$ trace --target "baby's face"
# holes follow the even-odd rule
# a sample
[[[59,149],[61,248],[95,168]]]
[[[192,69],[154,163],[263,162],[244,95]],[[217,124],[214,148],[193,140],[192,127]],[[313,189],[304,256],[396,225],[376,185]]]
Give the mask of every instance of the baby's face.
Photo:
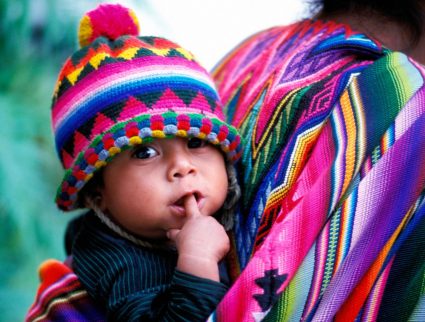
[[[121,153],[107,165],[103,173],[104,187],[101,191],[102,195],[101,209],[112,217],[128,230],[143,237],[156,239],[165,238],[167,229],[175,228],[180,229],[187,219],[183,201],[184,197],[190,194],[195,196],[201,215],[213,215],[222,205],[227,195],[228,186],[227,175],[224,158],[221,152],[215,147],[199,139],[190,139],[174,138],[172,139],[158,139],[148,144],[144,144]]]

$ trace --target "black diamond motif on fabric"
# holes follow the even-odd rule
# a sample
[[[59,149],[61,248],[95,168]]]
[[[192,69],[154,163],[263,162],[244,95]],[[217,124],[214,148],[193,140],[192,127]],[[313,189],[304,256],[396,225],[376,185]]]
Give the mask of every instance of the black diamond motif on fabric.
[[[102,46],[105,46],[103,45],[109,46],[109,42],[108,38],[101,36],[100,36],[93,41],[88,48],[90,48],[90,47],[96,51]]]
[[[264,277],[259,278],[255,280],[255,283],[264,290],[264,294],[254,294],[253,297],[257,301],[263,312],[267,311],[276,301],[280,295],[276,293],[280,287],[285,281],[287,278],[287,274],[278,275],[278,269],[272,269],[265,271]]]
[[[210,106],[210,109],[213,111],[215,111],[216,105],[216,99],[213,98],[209,96],[205,96],[205,97],[207,101]]]
[[[140,48],[135,55],[135,57],[143,57],[156,56],[156,54],[155,54],[150,50],[146,48]]]
[[[77,82],[79,81],[89,74],[93,71],[95,71],[95,68],[90,64],[86,64],[86,65],[80,73],[77,78]]]
[[[58,90],[57,97],[58,97],[62,96],[65,91],[72,87],[72,85],[68,79],[69,78],[65,78],[67,77],[63,78],[60,85]],[[55,101],[54,103],[56,103]]]
[[[154,45],[155,41],[157,38],[158,37],[150,36],[146,36],[142,37],[142,40],[146,43],[152,45]]]
[[[95,115],[89,119],[81,126],[78,129],[79,132],[88,139],[90,139],[92,129],[96,119],[97,115]]]
[[[185,56],[181,53],[175,49],[170,49],[166,56],[169,57],[180,57],[185,58]]]
[[[174,89],[173,91],[179,98],[183,100],[183,102],[187,105],[189,105],[192,101],[198,94],[198,92],[190,89],[186,89],[176,90]]]
[[[116,39],[114,40],[116,41],[111,42],[111,48],[113,48],[115,50],[120,49],[124,47],[127,39],[129,39],[129,37],[128,35],[124,35]]]
[[[80,61],[86,57],[90,48],[88,47],[84,47],[74,53],[70,58],[75,67],[77,65],[78,65]]]
[[[100,65],[96,68],[99,68],[105,65],[107,65],[111,63],[114,63],[120,61],[125,61],[125,59],[119,58],[115,58],[108,56],[107,56],[98,64]]]
[[[74,147],[74,141],[73,136],[72,134],[68,140],[67,140],[63,146],[63,150],[65,150],[68,154],[73,155]],[[62,159],[62,154],[60,156]]]
[[[135,96],[138,100],[142,102],[149,108],[151,108],[159,99],[162,96],[163,92],[164,91],[160,91],[156,92],[151,92],[146,94],[142,94],[136,95]]]
[[[105,109],[101,112],[103,114],[114,121],[116,121],[119,116],[121,113],[126,103],[126,101],[121,101],[121,102],[114,104]]]

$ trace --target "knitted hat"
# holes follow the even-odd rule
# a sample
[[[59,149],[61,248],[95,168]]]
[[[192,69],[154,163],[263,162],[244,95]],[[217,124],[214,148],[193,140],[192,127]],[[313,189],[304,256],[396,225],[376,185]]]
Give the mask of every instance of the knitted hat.
[[[82,47],[66,61],[59,75],[52,103],[52,121],[58,155],[65,170],[65,174],[56,197],[57,206],[64,211],[75,209],[78,193],[92,177],[94,172],[107,164],[114,155],[129,147],[157,138],[182,137],[198,137],[220,147],[232,162],[241,155],[240,136],[235,128],[225,122],[217,92],[207,71],[198,64],[190,53],[171,41],[156,37],[138,37],[139,28],[137,19],[132,11],[119,5],[106,4],[87,13],[81,20],[79,32],[79,40]]]

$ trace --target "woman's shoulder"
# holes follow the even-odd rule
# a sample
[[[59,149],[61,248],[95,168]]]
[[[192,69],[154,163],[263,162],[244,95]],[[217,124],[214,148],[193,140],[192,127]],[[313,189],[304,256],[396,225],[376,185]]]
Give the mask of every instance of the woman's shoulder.
[[[278,58],[285,59],[291,56],[298,56],[304,52],[311,54],[321,54],[326,51],[346,51],[360,54],[364,57],[370,56],[377,57],[383,54],[385,50],[376,40],[370,38],[359,32],[354,31],[347,25],[331,21],[327,21],[308,19],[287,25],[272,27],[258,32],[248,37],[227,54],[214,68],[214,73],[219,73],[222,68],[237,63],[241,65],[251,64],[256,61],[260,61],[264,62],[264,58],[271,55],[275,57],[274,64]]]
[[[250,88],[249,92],[259,91],[268,84],[273,87],[285,88],[304,87],[333,75],[357,72],[357,66],[363,67],[387,54],[387,50],[376,41],[360,33],[353,31],[349,26],[329,21],[324,21],[307,19],[287,26],[275,27],[264,30],[248,38],[223,58],[213,71],[213,75],[224,103],[228,101],[242,84],[249,84]]]

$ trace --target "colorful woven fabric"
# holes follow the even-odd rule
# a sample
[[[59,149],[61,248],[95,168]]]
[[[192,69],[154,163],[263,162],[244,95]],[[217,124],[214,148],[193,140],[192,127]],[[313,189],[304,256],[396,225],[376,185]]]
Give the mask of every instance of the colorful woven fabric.
[[[46,322],[51,321],[106,321],[105,315],[102,312],[92,301],[74,273],[66,265],[54,260],[46,260],[40,267],[40,273],[41,283],[38,291],[36,300],[29,310],[25,320],[33,322],[42,321]]]
[[[229,119],[247,141],[241,164],[242,205],[237,218],[234,239],[236,250],[233,256],[233,276],[239,276],[211,319],[219,321],[357,321],[425,319],[423,307],[425,271],[425,207],[422,194],[425,186],[425,96],[424,82],[425,69],[401,53],[386,51],[376,42],[341,25],[316,21],[306,21],[289,26],[269,29],[246,40],[217,66],[214,75]]]
[[[92,176],[94,172],[104,166],[121,150],[155,138],[178,137],[198,137],[220,147],[228,156],[229,160],[236,160],[240,155],[240,138],[236,129],[224,122],[221,104],[212,80],[204,68],[197,63],[191,53],[173,42],[157,37],[137,37],[137,21],[129,10],[118,5],[102,5],[82,18],[80,29],[80,44],[89,44],[80,49],[66,61],[59,75],[52,105],[52,121],[57,150],[64,168],[66,172],[56,198],[57,205],[64,210],[75,209],[78,192]]]
[[[425,207],[422,194],[425,183],[425,115],[424,69],[405,55],[384,50],[380,45],[364,36],[351,31],[348,27],[331,23],[305,21],[286,27],[274,28],[255,35],[243,43],[216,67],[215,75],[228,117],[247,139],[240,169],[243,198],[234,236],[233,271],[235,283],[210,320],[225,321],[408,321],[425,321],[424,277],[425,273]]]

